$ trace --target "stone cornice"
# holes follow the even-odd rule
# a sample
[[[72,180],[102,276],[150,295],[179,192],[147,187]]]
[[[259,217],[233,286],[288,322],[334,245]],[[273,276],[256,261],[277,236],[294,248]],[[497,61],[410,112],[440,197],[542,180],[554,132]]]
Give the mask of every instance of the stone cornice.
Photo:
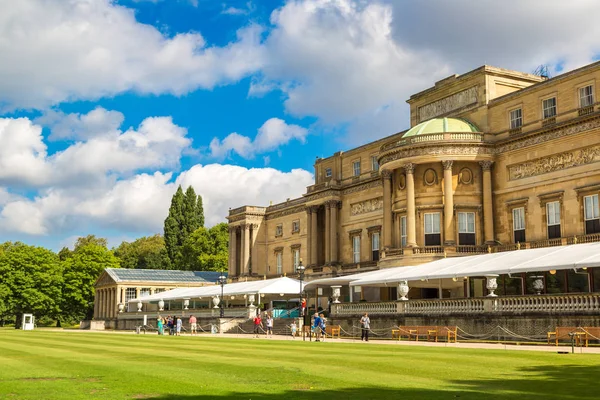
[[[406,158],[422,156],[439,156],[490,155],[494,155],[495,153],[492,145],[488,143],[474,144],[448,143],[449,144],[438,143],[426,145],[402,148],[398,148],[390,151],[378,160],[382,166],[390,162]]]
[[[268,220],[270,220],[281,217],[298,213],[301,213],[306,211],[306,207],[302,205],[303,206],[299,206],[287,209],[280,211],[269,213],[264,217]]]

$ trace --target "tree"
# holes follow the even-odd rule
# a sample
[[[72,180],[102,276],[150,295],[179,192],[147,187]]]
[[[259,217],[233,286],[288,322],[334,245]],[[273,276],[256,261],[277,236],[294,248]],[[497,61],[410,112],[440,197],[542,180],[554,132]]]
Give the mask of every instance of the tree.
[[[227,270],[228,260],[228,244],[229,240],[228,225],[225,223],[220,223],[209,229],[202,227],[198,228],[188,239],[185,244],[182,251],[184,260],[189,269],[201,271],[223,271]]]
[[[153,236],[140,238],[131,243],[125,242],[121,243],[118,248],[114,250],[115,255],[119,258],[121,267],[133,269],[169,269],[170,261],[167,255],[164,238],[158,234]]]
[[[94,235],[88,235],[85,237],[79,237],[76,242],[74,246],[74,251],[76,251],[81,247],[85,246],[89,244],[94,244],[105,248],[106,249],[108,248],[107,241],[107,239],[103,238],[98,238]]]
[[[72,254],[71,250],[67,247],[64,247],[59,251],[58,256],[60,260],[60,261],[64,261],[72,255]]]
[[[59,314],[62,295],[61,291],[63,280],[62,275],[63,269],[57,255],[51,251],[40,247],[29,246],[19,242],[15,243],[6,242],[1,246],[0,255],[0,296],[2,300],[0,304],[0,311],[4,320],[9,314],[15,315],[15,327],[19,327],[22,313],[32,313],[38,319],[45,317],[56,318]]]
[[[182,248],[189,236],[204,224],[203,204],[201,196],[197,196],[192,186],[189,186],[184,194],[180,185],[172,198],[169,214],[165,220],[164,225],[164,236],[165,244],[168,256],[171,262],[171,266],[176,269],[186,269],[183,260]]]
[[[88,241],[76,247],[71,256],[64,261],[64,274],[63,297],[62,309],[63,309],[62,319],[65,321],[74,322],[84,319],[91,319],[93,315],[94,285],[96,281],[105,268],[120,268],[119,259],[109,250],[98,241]]]

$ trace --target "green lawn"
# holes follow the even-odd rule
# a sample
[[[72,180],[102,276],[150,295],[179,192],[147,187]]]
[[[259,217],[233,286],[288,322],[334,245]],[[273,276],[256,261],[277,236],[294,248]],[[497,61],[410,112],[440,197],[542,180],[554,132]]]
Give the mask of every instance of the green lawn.
[[[30,332],[0,329],[0,399],[7,399],[250,399],[478,399],[527,399],[600,399],[600,355],[593,355],[544,353],[540,352],[472,350],[377,344],[261,340],[255,339],[223,339],[205,336],[193,337],[171,337],[167,336],[38,331]]]

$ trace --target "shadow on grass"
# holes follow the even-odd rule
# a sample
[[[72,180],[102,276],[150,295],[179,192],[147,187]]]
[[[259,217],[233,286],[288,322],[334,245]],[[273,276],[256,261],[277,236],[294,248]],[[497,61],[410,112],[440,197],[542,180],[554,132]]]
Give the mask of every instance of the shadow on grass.
[[[163,400],[177,400],[240,399],[252,400],[303,399],[418,399],[436,400],[440,399],[482,400],[513,400],[517,398],[528,400],[539,400],[573,398],[580,400],[600,399],[600,385],[598,379],[600,375],[600,366],[562,365],[564,366],[543,366],[520,369],[522,376],[518,379],[499,376],[494,379],[479,379],[475,376],[457,380],[449,380],[447,389],[362,387],[331,390],[312,390],[306,389],[289,390],[275,394],[267,394],[259,392],[240,392],[218,395],[208,393],[195,395],[166,394],[154,397],[145,397],[146,399]],[[266,385],[265,390],[274,389]],[[357,384],[361,380],[357,375]]]

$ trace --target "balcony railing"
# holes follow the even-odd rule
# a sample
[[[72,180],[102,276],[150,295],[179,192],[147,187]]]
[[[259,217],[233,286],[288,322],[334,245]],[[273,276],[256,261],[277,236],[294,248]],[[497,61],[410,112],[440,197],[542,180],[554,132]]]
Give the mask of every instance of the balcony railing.
[[[578,114],[579,116],[583,116],[591,114],[594,112],[594,107],[593,105],[589,105],[591,106],[582,107],[578,109]]]
[[[560,313],[574,313],[595,314],[600,312],[600,293],[593,293],[589,294],[537,295],[484,298],[470,298],[418,300],[411,300],[404,302],[350,303],[332,304],[332,315],[336,316],[353,315],[359,315],[366,312],[374,314],[385,314],[390,315],[395,314],[421,316],[425,315],[476,314],[493,313],[491,314],[510,313],[520,314],[529,313],[555,314]]]
[[[475,132],[458,132],[456,133],[439,133],[427,134],[412,136],[407,138],[403,138],[395,142],[385,144],[381,147],[381,151],[385,151],[394,148],[401,147],[424,142],[445,142],[449,141],[456,142],[484,142],[484,134]]]
[[[542,120],[542,127],[545,127],[556,124],[556,117],[549,117]]]

